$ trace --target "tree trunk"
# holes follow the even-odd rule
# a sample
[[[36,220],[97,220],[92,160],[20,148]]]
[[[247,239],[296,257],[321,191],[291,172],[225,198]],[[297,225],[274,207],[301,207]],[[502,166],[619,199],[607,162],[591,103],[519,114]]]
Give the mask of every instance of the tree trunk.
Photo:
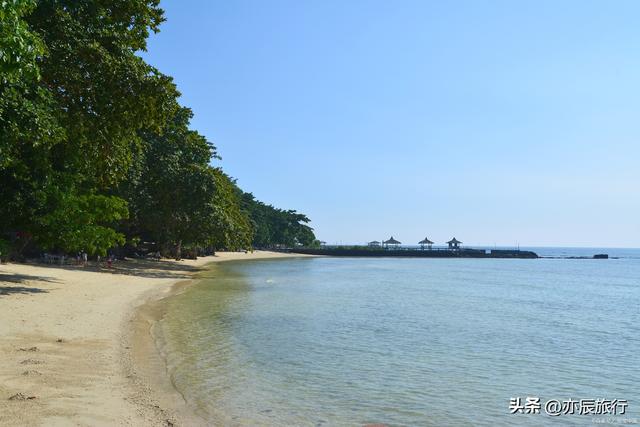
[[[180,239],[177,244],[176,247],[176,260],[181,260],[181,252],[182,240]]]

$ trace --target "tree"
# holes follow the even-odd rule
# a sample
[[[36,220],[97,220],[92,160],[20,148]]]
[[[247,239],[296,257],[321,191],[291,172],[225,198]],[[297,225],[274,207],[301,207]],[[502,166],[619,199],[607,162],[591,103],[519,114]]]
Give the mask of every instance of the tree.
[[[42,219],[53,211],[64,210],[68,201],[96,194],[108,194],[114,186],[125,177],[133,155],[140,147],[139,133],[143,129],[160,128],[176,106],[177,91],[171,79],[144,62],[135,52],[145,48],[149,31],[156,31],[163,17],[156,0],[119,0],[113,1],[91,0],[41,0],[37,1],[2,1],[1,54],[2,78],[0,82],[0,226],[0,232],[21,231],[26,235],[51,234]],[[120,203],[105,206],[116,208]]]
[[[114,223],[127,217],[128,213],[126,203],[120,198],[97,195],[73,196],[63,195],[56,209],[39,219],[38,224],[41,229],[37,239],[42,248],[50,250],[60,249],[66,253],[84,251],[91,255],[98,255],[105,256],[108,249],[125,242],[124,235],[116,232],[113,228]]]
[[[120,187],[119,194],[131,202],[132,217],[127,226],[130,233],[145,235],[164,246],[166,252],[173,246],[178,257],[183,244],[196,244],[221,248],[247,248],[250,243],[250,226],[245,214],[240,209],[232,182],[221,171],[210,166],[208,162],[217,157],[215,147],[202,136],[188,127],[192,114],[188,108],[179,108],[162,133],[147,130],[142,137],[144,143],[130,171],[128,180]]]
[[[46,53],[39,61],[41,83],[52,95],[59,122],[66,132],[64,144],[56,145],[52,160],[58,167],[77,171],[87,185],[104,189],[116,184],[125,177],[134,151],[140,144],[139,131],[151,128],[160,129],[173,112],[178,93],[171,79],[146,63],[135,53],[146,48],[146,39],[150,31],[156,31],[164,18],[156,0],[41,0],[27,19],[31,27],[42,39],[46,46]]]
[[[212,169],[216,184],[216,189],[212,203],[213,210],[211,211],[211,215],[207,222],[207,230],[202,234],[209,237],[209,243],[213,246],[219,249],[238,250],[246,249],[251,247],[253,235],[252,225],[247,213],[241,207],[239,198],[236,191],[236,183],[219,169]]]
[[[28,231],[32,229],[35,212],[39,211],[47,199],[44,194],[51,176],[48,158],[51,147],[60,140],[63,132],[56,122],[50,93],[39,85],[40,74],[37,60],[45,53],[45,48],[40,37],[30,28],[25,18],[36,7],[36,2],[28,0],[3,1],[0,5],[0,183],[0,233],[19,230]],[[5,249],[5,255],[10,251]],[[22,235],[29,236],[29,232]]]
[[[271,247],[279,245],[291,247],[299,244],[307,246],[312,244],[315,238],[312,228],[307,225],[310,221],[308,217],[293,210],[282,210],[266,204],[255,199],[253,194],[244,192],[237,188],[242,207],[248,214],[253,224],[254,232],[253,245],[256,247]]]
[[[261,246],[306,244],[314,239],[306,216],[265,205],[237,188],[236,183],[220,169],[209,165],[217,156],[214,146],[189,126],[191,111],[178,104],[179,93],[171,78],[148,64],[137,53],[145,49],[150,32],[156,32],[164,18],[157,0],[7,0],[0,2],[0,239],[23,239],[13,250],[18,253],[33,241],[39,249],[70,251],[85,250],[93,254],[103,254],[110,246],[122,244],[124,238],[148,237],[175,251],[179,258],[182,244],[231,249],[248,248],[251,243]]]
[[[43,53],[43,44],[39,37],[30,30],[24,18],[28,13],[32,11],[36,4],[35,0],[5,0],[0,3],[0,79],[3,83],[14,82],[23,79],[31,80],[38,78],[39,74],[36,58]]]

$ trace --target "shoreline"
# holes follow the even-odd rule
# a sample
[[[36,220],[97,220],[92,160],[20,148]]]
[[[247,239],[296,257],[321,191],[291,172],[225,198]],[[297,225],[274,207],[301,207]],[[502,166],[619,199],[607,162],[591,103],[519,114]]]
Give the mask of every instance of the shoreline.
[[[4,363],[0,364],[0,425],[205,425],[187,407],[186,403],[170,380],[164,360],[157,349],[151,333],[159,307],[163,300],[185,289],[194,277],[211,263],[242,260],[301,257],[297,254],[257,251],[252,253],[224,252],[194,260],[152,262],[143,260],[131,260],[116,263],[112,270],[66,266],[52,266],[37,264],[0,264],[0,355]]]
[[[155,399],[159,401],[161,409],[171,416],[166,419],[175,425],[196,426],[207,426],[211,423],[197,414],[196,409],[190,406],[185,397],[174,383],[168,369],[166,356],[158,345],[158,338],[154,332],[157,323],[163,319],[166,313],[166,304],[169,299],[186,291],[197,279],[199,273],[205,271],[213,264],[228,262],[237,262],[286,258],[296,258],[315,257],[310,255],[264,251],[256,251],[248,254],[240,252],[222,252],[215,257],[211,257],[188,279],[175,282],[164,294],[151,294],[137,307],[130,321],[133,325],[125,339],[130,345],[130,350],[126,355],[129,359],[132,377],[140,384],[151,388]]]

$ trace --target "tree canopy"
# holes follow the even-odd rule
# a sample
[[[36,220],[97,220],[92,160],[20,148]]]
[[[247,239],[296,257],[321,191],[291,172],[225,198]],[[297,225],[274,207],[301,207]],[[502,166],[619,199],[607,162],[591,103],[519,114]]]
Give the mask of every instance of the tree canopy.
[[[167,252],[176,252],[179,257],[183,245],[225,249],[307,244],[315,239],[307,217],[294,211],[278,209],[260,202],[237,187],[235,181],[211,163],[219,160],[214,146],[190,126],[192,111],[178,103],[179,93],[171,78],[145,62],[137,53],[145,49],[149,33],[158,31],[165,15],[155,0],[9,0],[0,4],[0,201],[0,240],[11,241],[15,253],[42,250],[70,252],[81,250],[98,255],[127,242],[141,239],[157,243]]]
[[[38,68],[36,64],[36,58],[43,53],[43,45],[39,37],[31,31],[24,17],[33,10],[36,4],[35,0],[7,0],[0,3],[0,75],[3,81],[14,81],[24,78],[38,78]]]
[[[314,241],[315,237],[312,228],[307,225],[310,221],[308,217],[293,210],[282,210],[266,204],[255,199],[253,194],[244,192],[238,188],[242,207],[248,213],[254,229],[253,245],[257,247],[268,247],[281,246],[290,247],[298,245],[310,246]]]

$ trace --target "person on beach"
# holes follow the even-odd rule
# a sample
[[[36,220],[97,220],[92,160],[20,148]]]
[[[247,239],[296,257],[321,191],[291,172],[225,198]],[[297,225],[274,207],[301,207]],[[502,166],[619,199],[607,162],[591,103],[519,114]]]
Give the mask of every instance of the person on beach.
[[[88,263],[88,255],[85,250],[84,252],[83,250],[82,255],[83,266],[86,267],[87,267]]]

